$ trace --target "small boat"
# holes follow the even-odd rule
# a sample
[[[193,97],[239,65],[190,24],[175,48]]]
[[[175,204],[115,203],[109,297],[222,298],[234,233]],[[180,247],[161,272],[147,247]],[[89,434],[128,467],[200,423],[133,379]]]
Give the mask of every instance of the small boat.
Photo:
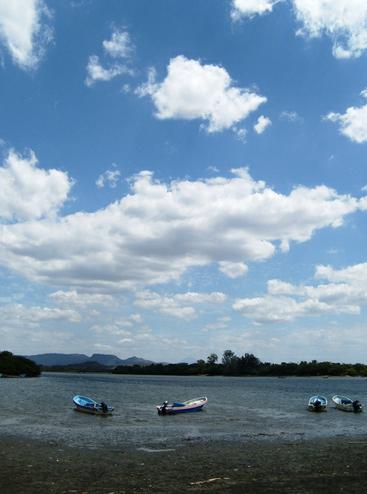
[[[199,397],[201,398],[196,398],[182,402],[175,402],[170,404],[166,401],[161,405],[157,405],[158,414],[163,415],[168,415],[180,413],[201,411],[203,407],[208,401],[207,397]]]
[[[318,412],[327,411],[327,399],[323,396],[319,395],[315,395],[315,396],[310,397],[308,404],[308,409],[311,411]]]
[[[102,401],[99,403],[88,397],[77,395],[73,397],[73,402],[75,406],[75,410],[78,411],[98,415],[110,415],[114,409],[113,407],[108,405]]]
[[[353,400],[345,396],[336,395],[332,397],[332,401],[333,401],[337,409],[344,411],[352,412],[356,413],[364,411],[363,410],[363,405],[358,401],[360,400]]]

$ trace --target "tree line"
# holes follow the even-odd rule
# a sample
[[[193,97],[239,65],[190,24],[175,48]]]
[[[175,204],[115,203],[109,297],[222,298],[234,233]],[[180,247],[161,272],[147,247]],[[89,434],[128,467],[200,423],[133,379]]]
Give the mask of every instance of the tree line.
[[[14,356],[11,352],[7,351],[2,351],[0,354],[0,376],[3,377],[38,377],[41,373],[41,368],[37,364],[30,360],[24,357],[20,356]]]
[[[200,359],[191,364],[185,363],[166,364],[156,363],[144,366],[117,366],[112,372],[116,374],[140,374],[163,375],[188,375],[237,376],[276,376],[280,377],[293,376],[358,376],[367,377],[367,365],[359,363],[352,364],[346,363],[336,363],[327,361],[319,362],[315,360],[310,361],[276,363],[264,362],[251,353],[246,353],[242,356],[238,356],[231,350],[225,350],[220,360],[217,354],[211,353],[206,360]]]

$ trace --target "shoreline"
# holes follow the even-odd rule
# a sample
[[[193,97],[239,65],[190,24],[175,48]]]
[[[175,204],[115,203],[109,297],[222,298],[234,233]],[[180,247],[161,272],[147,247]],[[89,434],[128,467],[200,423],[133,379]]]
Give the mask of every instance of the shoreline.
[[[281,441],[193,441],[177,447],[171,445],[129,447],[84,449],[80,447],[71,447],[56,441],[40,441],[2,435],[0,453],[0,482],[2,494],[28,493],[53,494],[66,493],[95,494],[178,493],[186,492],[245,493],[253,494],[268,493],[318,493],[321,489],[325,492],[364,492],[363,486],[367,484],[367,435],[355,437],[341,437],[315,440]]]

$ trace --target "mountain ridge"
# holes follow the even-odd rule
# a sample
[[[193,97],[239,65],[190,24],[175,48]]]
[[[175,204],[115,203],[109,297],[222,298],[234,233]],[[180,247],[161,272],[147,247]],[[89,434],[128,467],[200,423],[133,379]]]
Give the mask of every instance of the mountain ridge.
[[[134,356],[126,359],[121,359],[115,355],[109,354],[103,354],[93,353],[90,357],[85,354],[48,353],[29,355],[24,356],[39,365],[48,366],[67,365],[84,364],[82,363],[96,362],[107,367],[114,367],[120,365],[140,365],[142,366],[154,363],[153,361]]]

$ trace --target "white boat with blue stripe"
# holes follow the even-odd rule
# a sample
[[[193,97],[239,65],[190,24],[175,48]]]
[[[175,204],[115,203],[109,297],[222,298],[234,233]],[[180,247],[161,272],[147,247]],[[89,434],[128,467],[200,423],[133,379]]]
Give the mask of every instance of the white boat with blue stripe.
[[[161,405],[157,405],[158,414],[163,415],[168,415],[182,413],[192,412],[196,412],[201,411],[208,401],[207,397],[199,397],[201,398],[196,398],[182,402],[174,402],[170,404],[166,401]]]
[[[363,406],[359,400],[352,400],[351,398],[344,396],[336,395],[332,397],[332,401],[334,402],[336,408],[343,411],[358,413],[363,411]]]
[[[113,407],[108,405],[102,401],[103,402],[97,402],[91,398],[79,395],[73,397],[73,402],[75,406],[75,410],[82,412],[98,415],[110,415],[114,409]]]

